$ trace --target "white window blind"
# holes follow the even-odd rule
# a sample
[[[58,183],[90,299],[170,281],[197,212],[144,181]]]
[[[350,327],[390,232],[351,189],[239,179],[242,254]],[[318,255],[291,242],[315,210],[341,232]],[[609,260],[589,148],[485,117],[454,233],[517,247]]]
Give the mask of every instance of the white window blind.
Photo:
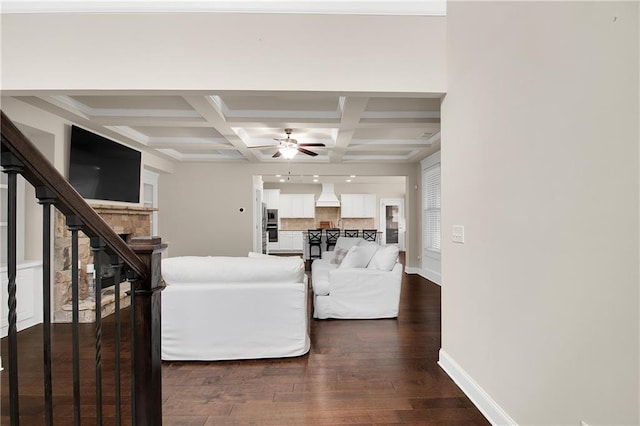
[[[436,164],[423,171],[423,216],[424,230],[423,241],[425,249],[431,251],[440,252],[441,248],[441,177],[440,164]]]

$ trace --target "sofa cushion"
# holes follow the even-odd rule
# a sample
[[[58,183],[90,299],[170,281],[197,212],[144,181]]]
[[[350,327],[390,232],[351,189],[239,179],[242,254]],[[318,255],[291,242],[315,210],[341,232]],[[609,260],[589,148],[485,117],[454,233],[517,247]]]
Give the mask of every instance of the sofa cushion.
[[[304,274],[304,263],[300,257],[276,257],[260,258],[238,257],[225,257],[221,256],[213,257],[185,256],[181,257],[167,258],[162,260],[162,275],[165,281],[169,285],[184,283],[195,284],[215,284],[220,283],[225,284],[238,282],[302,282]]]
[[[339,266],[348,252],[348,249],[345,249],[340,247],[336,247],[333,252],[334,253],[333,258],[331,258],[330,262]]]
[[[378,246],[374,243],[375,244],[365,244],[355,245],[349,249],[347,254],[344,259],[339,266],[340,269],[347,268],[365,268],[369,263],[371,259],[376,252]]]
[[[383,271],[391,271],[397,262],[398,260],[399,251],[398,247],[394,245],[383,247],[379,247],[375,253],[372,257],[367,267],[367,268],[380,270]]]
[[[350,248],[361,243],[364,239],[357,237],[339,237],[334,248],[334,256],[331,260],[332,263],[339,265],[343,260]]]

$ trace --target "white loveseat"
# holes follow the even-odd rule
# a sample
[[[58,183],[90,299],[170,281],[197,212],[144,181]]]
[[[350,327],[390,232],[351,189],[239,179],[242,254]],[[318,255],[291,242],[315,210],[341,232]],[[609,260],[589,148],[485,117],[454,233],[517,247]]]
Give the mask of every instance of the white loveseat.
[[[308,316],[307,280],[302,259],[287,257],[189,257],[166,258],[162,262],[162,276],[167,286],[162,293],[162,340],[161,351],[163,360],[218,360],[251,359],[298,356],[307,353],[310,347]]]
[[[314,319],[359,319],[394,318],[398,316],[403,266],[398,261],[398,248],[394,246],[383,247],[374,243],[366,242],[360,238],[350,238],[340,237],[337,242],[334,251],[323,253],[322,258],[312,262],[312,284],[314,295]]]

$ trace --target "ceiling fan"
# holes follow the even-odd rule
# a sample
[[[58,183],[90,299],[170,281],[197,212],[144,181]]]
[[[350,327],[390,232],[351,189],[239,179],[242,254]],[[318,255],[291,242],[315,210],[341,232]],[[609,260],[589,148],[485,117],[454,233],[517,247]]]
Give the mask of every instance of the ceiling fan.
[[[325,143],[298,143],[297,139],[292,139],[290,136],[292,132],[291,128],[284,129],[287,136],[286,138],[274,138],[274,140],[278,142],[277,146],[278,150],[271,158],[277,158],[281,156],[287,159],[291,159],[295,156],[297,152],[300,152],[314,157],[318,155],[317,153],[306,149],[303,147],[325,147]],[[250,148],[262,148],[273,145],[264,145],[262,146],[254,146]]]

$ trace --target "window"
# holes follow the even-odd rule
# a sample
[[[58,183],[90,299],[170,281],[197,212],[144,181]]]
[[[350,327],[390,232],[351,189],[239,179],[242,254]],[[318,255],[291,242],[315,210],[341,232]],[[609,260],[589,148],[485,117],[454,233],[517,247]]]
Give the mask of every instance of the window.
[[[423,245],[426,254],[430,252],[440,253],[441,248],[441,175],[440,164],[438,163],[428,168],[423,171],[423,180],[422,184],[423,190],[423,222],[424,226]]]

